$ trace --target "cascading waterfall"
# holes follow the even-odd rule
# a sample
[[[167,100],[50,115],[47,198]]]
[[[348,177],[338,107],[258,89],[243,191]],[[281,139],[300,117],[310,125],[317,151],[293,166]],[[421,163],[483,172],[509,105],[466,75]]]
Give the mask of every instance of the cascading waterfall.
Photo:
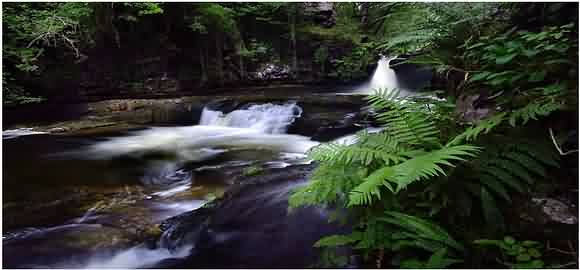
[[[288,126],[293,123],[295,119],[301,116],[302,110],[299,106],[294,103],[288,103],[281,105],[268,103],[266,104],[252,105],[246,109],[238,109],[226,114],[219,111],[214,111],[206,107],[203,109],[200,121],[200,125],[235,127],[256,129],[265,133],[274,134],[280,134],[285,133]]]
[[[302,114],[302,109],[294,103],[279,105],[267,103],[233,111],[227,114],[204,108],[199,125],[186,127],[156,127],[141,131],[135,132],[129,136],[116,138],[93,145],[89,150],[94,158],[108,158],[116,156],[129,155],[139,156],[151,152],[158,152],[175,154],[183,161],[200,161],[205,160],[233,148],[243,148],[266,149],[275,151],[295,153],[303,153],[318,143],[304,136],[284,134],[289,125]]]

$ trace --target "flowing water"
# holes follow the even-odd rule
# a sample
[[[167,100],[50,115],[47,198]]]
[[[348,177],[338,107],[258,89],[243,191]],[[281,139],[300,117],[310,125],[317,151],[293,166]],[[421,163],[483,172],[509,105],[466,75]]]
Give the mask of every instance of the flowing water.
[[[197,260],[200,267],[216,267],[232,265],[218,250],[221,245],[227,243],[226,250],[235,249],[236,254],[229,254],[227,258],[243,258],[261,262],[263,267],[277,266],[276,258],[284,258],[286,254],[275,254],[267,258],[255,258],[256,248],[266,252],[281,252],[267,247],[272,239],[296,247],[289,252],[299,257],[312,256],[306,250],[319,238],[329,231],[326,220],[327,213],[320,209],[311,209],[292,218],[286,215],[286,199],[293,188],[305,184],[307,180],[302,174],[293,175],[298,180],[264,185],[260,189],[247,191],[243,197],[221,206],[223,211],[212,217],[217,223],[234,224],[231,228],[207,228],[181,236],[177,225],[159,236],[158,224],[171,217],[202,207],[209,201],[222,195],[227,188],[244,178],[247,168],[256,168],[292,174],[292,169],[311,163],[304,153],[320,143],[309,137],[287,133],[289,129],[303,114],[303,109],[294,102],[282,103],[247,104],[226,113],[207,106],[203,109],[198,126],[151,127],[137,130],[90,136],[56,136],[39,132],[26,128],[3,131],[3,186],[4,190],[3,213],[3,267],[26,268],[131,268],[150,267],[188,256]],[[398,88],[396,73],[388,66],[391,59],[382,58],[369,83],[357,90],[354,94],[370,94],[374,88]],[[205,245],[218,245],[217,249],[199,249],[193,245],[200,235],[205,235]],[[351,144],[357,140],[354,134],[333,140],[338,143]],[[380,128],[367,128],[368,132],[378,132]],[[289,266],[301,267],[290,262]],[[302,233],[305,228],[310,234]]]
[[[4,265],[10,267],[48,267],[127,268],[144,267],[166,259],[187,256],[191,246],[185,245],[171,251],[159,245],[154,249],[139,241],[135,230],[148,229],[168,218],[203,206],[207,201],[220,194],[231,181],[232,174],[240,175],[240,170],[251,165],[266,168],[280,168],[309,163],[304,152],[320,143],[305,136],[286,134],[286,130],[302,113],[302,109],[293,102],[281,104],[254,104],[226,113],[204,107],[199,126],[155,127],[104,137],[56,137],[44,134],[36,134],[9,132],[3,136],[5,146],[4,153],[6,169],[4,173],[5,193],[4,213],[13,221],[4,221],[3,244]],[[279,196],[288,192],[294,185],[274,189],[260,196]],[[343,138],[343,142],[352,142],[352,137]],[[56,212],[49,216],[46,209]],[[15,214],[24,207],[22,215]],[[32,201],[34,194],[41,194]]]
[[[388,57],[382,56],[379,60],[376,68],[371,78],[370,82],[364,84],[352,92],[358,94],[371,94],[380,89],[388,91],[392,91],[396,89],[400,91],[400,95],[405,96],[410,94],[409,89],[403,89],[399,83],[397,76],[395,72],[390,66],[391,61],[398,58],[397,56],[392,57]]]

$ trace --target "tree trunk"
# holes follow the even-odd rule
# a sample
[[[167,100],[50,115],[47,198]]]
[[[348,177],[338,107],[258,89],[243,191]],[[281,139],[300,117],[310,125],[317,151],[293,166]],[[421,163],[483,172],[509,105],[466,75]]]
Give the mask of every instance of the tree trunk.
[[[104,47],[108,47],[114,42],[119,49],[120,47],[120,36],[118,31],[114,24],[114,14],[113,3],[93,3],[93,11],[95,16],[97,44],[98,44]]]
[[[224,62],[223,55],[223,33],[219,30],[218,29],[215,33],[216,57],[216,72],[217,82],[219,86],[224,86],[224,81],[223,60]]]
[[[366,31],[367,29],[368,31],[369,17],[369,7],[370,3],[366,2],[362,2],[360,7],[361,21],[362,29]]]
[[[233,41],[235,45],[236,52],[238,56],[239,73],[240,79],[241,81],[245,80],[246,77],[245,70],[244,55],[243,55],[245,48],[244,40],[238,27],[234,27],[232,37]]]
[[[198,50],[199,51],[200,71],[201,73],[199,86],[205,86],[208,80],[207,71],[207,56],[206,58],[207,53],[206,46],[207,48],[206,43],[203,37],[201,35],[198,39],[202,40]]]
[[[291,75],[294,80],[297,76],[298,66],[297,56],[296,41],[296,24],[297,6],[299,3],[289,3],[288,13],[289,11],[288,16],[290,32],[290,46],[289,46],[291,54],[291,61],[292,65],[291,70]]]

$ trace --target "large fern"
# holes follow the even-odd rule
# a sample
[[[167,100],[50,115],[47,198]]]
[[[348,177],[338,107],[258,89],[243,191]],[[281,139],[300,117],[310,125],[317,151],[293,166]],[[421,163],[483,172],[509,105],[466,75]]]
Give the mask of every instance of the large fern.
[[[382,123],[384,129],[375,133],[360,132],[352,145],[335,142],[319,145],[308,152],[309,157],[318,162],[319,166],[312,175],[310,184],[295,191],[290,200],[290,207],[295,208],[304,205],[331,205],[337,207],[345,206],[360,223],[351,234],[323,238],[315,245],[323,249],[343,245],[350,245],[369,254],[378,249],[397,253],[410,249],[422,249],[434,254],[442,250],[459,251],[463,249],[444,231],[433,222],[442,209],[458,208],[446,214],[453,217],[455,212],[464,212],[463,217],[479,214],[491,225],[502,226],[501,205],[510,201],[513,193],[526,192],[537,179],[545,175],[547,166],[557,165],[557,156],[549,146],[541,146],[534,140],[509,140],[504,136],[498,136],[496,132],[505,130],[510,117],[522,118],[524,114],[502,112],[469,127],[443,142],[444,135],[436,125],[429,107],[424,101],[399,98],[397,91],[380,90],[367,98],[375,113],[376,119]]]
[[[371,207],[383,204],[382,208],[390,210],[381,214],[363,215],[361,226],[349,236],[330,236],[319,241],[316,247],[326,247],[349,244],[367,251],[377,248],[386,248],[394,251],[411,248],[425,249],[434,253],[444,248],[459,249],[459,245],[451,239],[449,235],[431,222],[408,215],[391,211],[400,207],[396,205],[397,195],[409,186],[423,180],[444,177],[447,169],[453,167],[455,163],[464,161],[468,157],[473,157],[480,149],[474,146],[458,144],[447,146],[441,145],[439,131],[434,123],[427,104],[400,98],[397,91],[380,90],[368,97],[369,103],[376,112],[376,118],[383,124],[384,130],[371,134],[364,132],[358,132],[356,142],[350,145],[334,142],[323,144],[309,151],[309,157],[319,162],[319,166],[312,176],[310,184],[295,191],[290,200],[290,208],[313,204],[332,205],[343,205],[351,208],[367,206]]]

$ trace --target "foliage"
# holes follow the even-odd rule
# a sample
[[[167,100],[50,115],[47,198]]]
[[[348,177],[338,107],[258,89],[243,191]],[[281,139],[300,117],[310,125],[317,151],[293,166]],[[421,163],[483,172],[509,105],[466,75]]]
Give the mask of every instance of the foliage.
[[[359,132],[355,143],[349,145],[333,142],[320,145],[310,150],[309,157],[319,162],[319,166],[313,174],[309,185],[295,191],[290,199],[291,209],[305,205],[325,205],[331,207],[346,206],[350,214],[358,222],[353,234],[327,236],[316,243],[317,247],[326,248],[347,245],[360,249],[367,255],[376,250],[388,251],[398,258],[396,265],[403,267],[442,265],[461,262],[459,258],[463,249],[437,221],[451,224],[484,219],[488,233],[500,233],[504,230],[501,206],[511,201],[511,194],[527,192],[537,179],[546,176],[546,167],[557,166],[558,157],[547,141],[543,142],[533,139],[518,138],[515,134],[504,134],[510,118],[507,113],[500,113],[470,127],[462,127],[442,133],[438,126],[442,120],[433,115],[443,103],[427,104],[419,98],[411,99],[399,99],[397,91],[380,91],[368,97],[368,102],[376,113],[375,118],[383,125],[383,129],[377,133]],[[418,257],[409,251],[418,248],[430,253],[430,257]]]
[[[561,74],[571,74],[576,77],[577,65],[572,56],[577,54],[577,38],[572,37],[571,30],[574,24],[567,24],[562,26],[550,26],[539,32],[532,32],[524,30],[515,31],[515,28],[502,35],[494,36],[483,36],[475,42],[467,42],[464,58],[469,69],[477,70],[469,80],[473,87],[485,87],[490,89],[490,95],[501,94],[496,100],[497,104],[503,107],[523,109],[513,117],[522,117],[525,121],[537,115],[546,115],[553,111],[566,107],[575,107],[575,102],[570,100],[570,95],[577,95],[577,84],[572,80],[564,80],[560,78]],[[509,120],[514,125],[515,119]]]
[[[409,206],[402,205],[409,193],[407,189],[415,185],[428,183],[446,175],[446,170],[469,157],[473,157],[480,149],[470,145],[460,145],[446,146],[439,143],[438,133],[423,104],[398,99],[398,93],[381,91],[369,98],[369,102],[379,113],[377,118],[384,123],[384,129],[377,133],[359,133],[357,143],[350,145],[343,145],[335,143],[324,144],[311,150],[308,156],[322,163],[313,175],[310,185],[295,191],[290,200],[290,208],[313,204],[346,205],[356,213],[362,211],[358,228],[350,235],[324,238],[316,244],[320,247],[342,245],[350,242],[357,248],[363,249],[367,253],[378,248],[401,254],[405,250],[418,248],[434,253],[445,247],[459,252],[463,248],[443,229],[430,220],[399,212]]]
[[[491,240],[485,239],[475,240],[473,244],[479,245],[484,247],[491,246],[499,248],[502,255],[502,259],[501,263],[512,268],[519,269],[542,268],[546,265],[542,259],[543,255],[543,248],[541,243],[529,240],[519,241],[510,236],[506,236],[503,240]]]
[[[428,48],[432,50],[442,47],[450,49],[460,44],[467,38],[478,32],[489,20],[493,19],[492,15],[498,4],[494,3],[380,3],[375,11],[381,14],[375,21],[375,31],[385,37],[378,49],[393,51],[397,54],[412,52]]]
[[[446,257],[447,253],[447,248],[442,248],[436,252],[427,260],[423,261],[416,258],[409,259],[401,262],[400,267],[406,269],[443,269],[448,268],[452,265],[461,262],[462,260],[450,258]]]
[[[27,72],[37,72],[39,67],[34,62],[45,52],[44,48],[61,46],[69,48],[78,56],[79,54],[78,43],[78,39],[82,37],[82,29],[79,29],[80,22],[90,14],[90,10],[87,3],[66,3],[62,4],[52,3],[45,3],[39,8],[33,8],[31,3],[9,3],[3,6],[3,24],[5,27],[4,35],[6,36],[3,48],[3,57],[7,62],[14,63],[17,69]]]
[[[373,55],[372,44],[367,44],[362,46],[356,47],[353,49],[351,53],[336,60],[333,63],[336,69],[338,78],[344,81],[359,80],[362,78],[368,78],[367,68],[371,62],[375,59],[376,55]]]
[[[80,27],[82,21],[90,15],[91,11],[87,3],[71,3],[6,3],[3,7],[3,45],[2,49],[3,57],[3,77],[2,82],[4,90],[4,104],[9,105],[40,102],[44,98],[32,97],[13,77],[19,73],[34,74],[41,72],[42,68],[38,63],[39,58],[50,48],[65,48],[68,52],[72,52],[74,57],[80,57],[80,46],[87,38],[87,30]]]

